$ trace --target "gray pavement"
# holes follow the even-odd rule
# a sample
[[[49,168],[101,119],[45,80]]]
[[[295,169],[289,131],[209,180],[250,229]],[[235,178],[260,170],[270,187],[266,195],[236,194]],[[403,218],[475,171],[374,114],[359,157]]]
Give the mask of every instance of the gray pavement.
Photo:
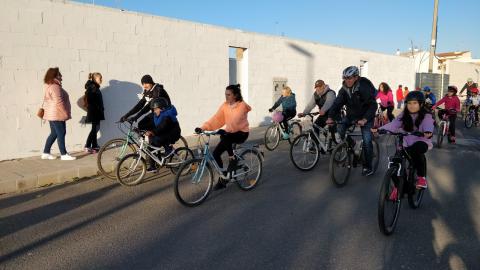
[[[0,269],[480,269],[480,169],[480,129],[466,130],[459,128],[457,145],[448,145],[442,149],[434,149],[428,153],[428,166],[429,188],[420,209],[412,210],[404,202],[395,234],[389,237],[380,234],[377,223],[377,201],[379,185],[386,165],[386,153],[392,153],[391,140],[382,137],[382,152],[381,167],[375,176],[367,178],[360,176],[359,169],[354,172],[347,186],[341,189],[334,187],[328,177],[327,159],[322,159],[312,172],[301,172],[295,169],[288,158],[288,145],[284,142],[275,152],[266,152],[263,177],[259,187],[246,193],[232,184],[222,191],[214,192],[204,204],[195,208],[185,208],[174,198],[171,175],[161,178],[151,177],[141,185],[131,188],[122,187],[112,181],[94,178],[28,192],[0,197]]]

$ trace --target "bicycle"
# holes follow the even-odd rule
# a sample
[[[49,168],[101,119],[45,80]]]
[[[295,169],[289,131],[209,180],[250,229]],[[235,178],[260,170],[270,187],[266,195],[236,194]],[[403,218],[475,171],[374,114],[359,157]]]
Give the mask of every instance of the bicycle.
[[[302,171],[309,171],[315,167],[320,157],[320,153],[324,154],[331,153],[335,145],[337,145],[337,141],[332,137],[328,126],[324,128],[317,125],[313,120],[314,116],[319,114],[318,112],[314,113],[309,113],[304,116],[309,117],[313,127],[295,138],[290,147],[290,159],[296,168]],[[314,130],[319,129],[318,133]]]
[[[472,103],[471,95],[460,95],[459,98],[462,97],[466,97],[465,101],[462,104],[461,111],[461,115],[463,119],[467,116],[469,109],[473,102]]]
[[[476,115],[475,106],[473,106],[473,105],[469,107],[468,112],[465,117],[464,123],[465,121],[465,127],[468,129],[472,128],[475,123],[475,126],[478,126],[479,122],[477,119]]]
[[[193,151],[185,147],[173,148],[172,152],[166,154],[163,147],[158,147],[154,146],[149,143],[149,137],[144,135],[146,131],[141,131],[135,128],[133,132],[137,133],[139,137],[137,142],[139,143],[135,153],[129,154],[123,157],[118,163],[115,170],[116,177],[119,183],[125,186],[133,186],[139,184],[144,178],[147,170],[146,157],[148,156],[154,162],[161,167],[169,168],[173,174],[176,174],[180,165],[187,160],[194,157]]]
[[[399,133],[382,130],[378,130],[380,134],[388,134],[396,136],[395,142],[396,150],[395,154],[389,158],[388,164],[388,168],[386,172],[380,189],[378,201],[378,212],[377,214],[379,227],[381,232],[386,235],[390,235],[394,232],[398,219],[401,207],[401,199],[407,194],[409,206],[413,209],[420,208],[425,189],[417,189],[415,185],[417,177],[415,170],[412,164],[410,155],[408,154],[403,145],[403,138],[409,135],[424,136],[424,132],[409,132]],[[398,195],[392,194],[395,187]],[[408,166],[405,165],[408,160]],[[391,209],[392,213],[388,213]]]
[[[442,147],[444,137],[449,134],[449,130],[450,122],[449,115],[457,114],[455,110],[449,110],[448,112],[444,113],[442,118],[439,123],[437,127],[437,147],[440,148]]]
[[[283,129],[279,122],[272,120],[272,123],[267,129],[264,136],[265,146],[269,151],[273,151],[278,147],[280,140],[284,140],[282,134],[283,136]],[[288,128],[289,134],[288,140],[291,145],[295,137],[302,133],[302,127],[299,120],[289,120],[288,124]],[[280,113],[279,111],[275,113]]]
[[[346,185],[348,181],[352,167],[356,168],[359,163],[364,164],[365,162],[365,155],[363,147],[363,139],[357,142],[352,137],[361,137],[363,134],[354,133],[356,125],[352,124],[346,131],[345,138],[333,150],[330,158],[329,167],[329,176],[333,183],[338,187],[342,187]],[[372,169],[375,173],[377,171],[379,163],[380,151],[379,145],[374,137],[372,137],[373,151],[372,165],[373,165]]]
[[[115,169],[119,161],[128,154],[132,154],[136,152],[140,144],[137,137],[135,132],[133,132],[134,128],[133,122],[127,121],[125,122],[116,122],[118,129],[126,136],[123,138],[117,138],[107,141],[99,150],[97,157],[97,166],[100,174],[110,179],[115,180],[116,178]],[[188,149],[188,144],[184,137],[180,137],[179,141],[175,144],[179,147],[187,147]]]
[[[176,199],[182,204],[189,207],[197,206],[204,202],[208,197],[212,189],[214,178],[214,171],[222,179],[228,182],[236,182],[237,186],[243,191],[247,191],[251,190],[257,186],[262,174],[263,162],[263,154],[258,149],[258,145],[248,148],[244,148],[240,151],[238,146],[234,144],[234,155],[238,162],[236,168],[231,171],[220,168],[209,149],[211,136],[219,135],[218,131],[203,131],[199,133],[199,142],[203,140],[203,149],[199,149],[202,153],[201,158],[194,158],[184,163],[177,172],[174,184],[174,190]]]
[[[383,111],[382,110],[380,106],[379,104],[375,115],[374,122],[373,128],[378,128],[388,123],[389,122],[387,117]]]

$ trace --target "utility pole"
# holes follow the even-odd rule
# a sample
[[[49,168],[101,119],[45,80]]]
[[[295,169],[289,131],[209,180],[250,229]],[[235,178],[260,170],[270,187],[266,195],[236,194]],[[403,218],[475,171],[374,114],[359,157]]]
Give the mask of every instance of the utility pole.
[[[438,9],[438,0],[434,0],[434,9],[433,22],[432,31],[430,48],[429,65],[428,72],[431,73],[432,73],[433,69],[433,59],[435,56],[436,45],[437,33],[437,29]]]

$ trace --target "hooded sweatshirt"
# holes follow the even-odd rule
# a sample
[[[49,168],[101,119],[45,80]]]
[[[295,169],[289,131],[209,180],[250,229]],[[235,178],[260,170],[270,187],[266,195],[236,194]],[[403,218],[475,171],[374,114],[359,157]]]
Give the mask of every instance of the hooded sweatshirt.
[[[251,107],[243,101],[237,102],[231,105],[227,102],[223,103],[213,117],[203,124],[202,129],[205,130],[210,130],[210,131],[219,129],[226,125],[225,130],[230,133],[234,133],[240,131],[245,132],[249,132],[249,123],[247,118],[247,114],[251,111]]]

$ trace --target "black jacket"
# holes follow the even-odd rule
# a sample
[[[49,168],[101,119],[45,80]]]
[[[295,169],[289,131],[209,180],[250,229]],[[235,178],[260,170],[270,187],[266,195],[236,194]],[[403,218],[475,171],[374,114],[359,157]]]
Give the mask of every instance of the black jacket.
[[[104,107],[102,94],[100,90],[100,86],[95,82],[90,80],[85,83],[85,90],[86,88],[85,94],[87,102],[87,112],[86,123],[97,123],[101,121],[101,120],[105,120],[104,111]]]
[[[171,105],[171,101],[169,96],[162,84],[155,84],[153,88],[149,91],[144,90],[142,99],[126,114],[124,115],[125,119],[134,114],[136,114],[135,116],[136,120],[148,112],[151,111],[150,106],[150,102],[154,99],[161,97],[165,98],[168,102],[169,105]]]
[[[155,126],[154,120],[153,113],[147,117],[151,117],[152,121],[153,130],[152,130],[155,136],[161,137],[166,141],[171,144],[173,144],[180,139],[181,135],[181,129],[178,120],[175,120],[169,117],[166,117],[159,125]]]
[[[340,112],[341,108],[345,105],[347,108],[347,118],[352,121],[360,120],[364,118],[371,121],[374,117],[377,109],[377,104],[375,97],[376,90],[371,81],[364,77],[360,77],[353,87],[349,88],[343,85],[338,94],[333,105],[330,109],[328,114],[330,118],[336,118]]]

